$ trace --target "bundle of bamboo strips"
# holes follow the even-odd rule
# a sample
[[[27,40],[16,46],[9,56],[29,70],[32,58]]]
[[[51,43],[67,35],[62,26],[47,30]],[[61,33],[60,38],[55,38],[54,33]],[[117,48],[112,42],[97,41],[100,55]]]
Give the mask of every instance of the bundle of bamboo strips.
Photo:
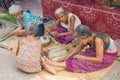
[[[68,55],[68,51],[66,50],[68,50],[68,46],[64,45],[58,45],[51,47],[47,49],[49,59],[53,61],[58,61],[63,58],[67,56]]]

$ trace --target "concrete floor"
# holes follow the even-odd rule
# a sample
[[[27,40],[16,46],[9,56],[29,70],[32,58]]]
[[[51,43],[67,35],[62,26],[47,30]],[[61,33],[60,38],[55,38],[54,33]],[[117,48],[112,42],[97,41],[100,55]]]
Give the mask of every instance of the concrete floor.
[[[30,10],[34,15],[42,17],[43,16],[42,11],[42,9],[41,0],[16,0],[15,3],[16,4],[21,5],[24,11],[29,10]],[[24,4],[23,5],[23,3],[24,3]],[[35,5],[35,6],[34,7],[34,5]]]

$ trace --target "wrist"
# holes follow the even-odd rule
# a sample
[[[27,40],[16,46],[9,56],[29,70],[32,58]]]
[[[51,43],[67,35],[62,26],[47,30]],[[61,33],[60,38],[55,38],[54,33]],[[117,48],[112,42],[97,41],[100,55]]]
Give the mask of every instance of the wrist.
[[[84,60],[84,56],[80,55],[82,56],[79,56],[79,60],[80,59]]]
[[[58,36],[65,36],[61,33],[59,33]]]
[[[61,36],[61,34],[58,34],[58,36]]]
[[[20,30],[23,29],[19,27],[16,29]]]

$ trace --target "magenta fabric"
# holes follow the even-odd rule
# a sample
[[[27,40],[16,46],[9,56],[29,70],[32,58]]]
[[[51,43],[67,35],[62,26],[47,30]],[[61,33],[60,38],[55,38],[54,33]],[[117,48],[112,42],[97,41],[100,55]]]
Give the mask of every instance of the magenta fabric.
[[[54,13],[57,8],[61,6],[65,8],[65,10],[74,14],[78,16],[80,19],[82,23],[83,24],[87,25],[93,30],[91,31],[106,33],[110,35],[113,39],[119,39],[120,37],[119,33],[120,29],[120,11],[119,7],[118,9],[111,9],[107,7],[106,7],[101,4],[102,0],[41,0],[42,4],[43,12],[44,17],[48,17],[52,19],[55,19],[55,17]]]
[[[73,40],[73,36],[72,35],[68,35],[66,36],[62,36],[56,37],[52,36],[54,37],[56,41],[60,42],[61,44],[65,44],[69,43]],[[55,30],[53,30],[50,32],[55,31],[59,33],[65,32],[69,31],[65,28],[61,26],[60,26]]]
[[[113,53],[104,53],[104,55],[103,62],[101,63],[94,63],[83,60],[78,60],[73,58],[69,58],[66,62],[66,69],[72,72],[92,72],[100,70],[108,67],[112,64],[115,59],[117,55],[117,52]],[[87,50],[81,53],[78,53],[81,55],[91,57],[95,57],[96,55],[96,53],[90,49],[87,49]]]

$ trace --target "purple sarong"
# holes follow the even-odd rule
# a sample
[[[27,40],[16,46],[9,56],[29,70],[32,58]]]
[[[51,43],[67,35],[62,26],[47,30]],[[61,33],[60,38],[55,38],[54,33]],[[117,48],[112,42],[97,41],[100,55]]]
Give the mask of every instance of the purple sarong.
[[[60,36],[56,37],[52,36],[54,37],[56,41],[60,42],[61,44],[65,44],[69,43],[73,40],[73,36],[71,35],[67,35],[65,36]],[[51,31],[51,32],[54,31],[58,32],[59,33],[67,32],[68,30],[65,28],[61,26],[60,26],[56,29]]]
[[[101,63],[94,63],[83,60],[78,60],[74,58],[69,58],[66,62],[66,69],[72,72],[92,72],[100,70],[108,67],[112,64],[115,59],[117,55],[117,52],[113,53],[104,53],[104,55],[103,62]],[[90,49],[87,49],[87,50],[81,53],[78,53],[81,55],[91,57],[96,57],[96,53]]]

